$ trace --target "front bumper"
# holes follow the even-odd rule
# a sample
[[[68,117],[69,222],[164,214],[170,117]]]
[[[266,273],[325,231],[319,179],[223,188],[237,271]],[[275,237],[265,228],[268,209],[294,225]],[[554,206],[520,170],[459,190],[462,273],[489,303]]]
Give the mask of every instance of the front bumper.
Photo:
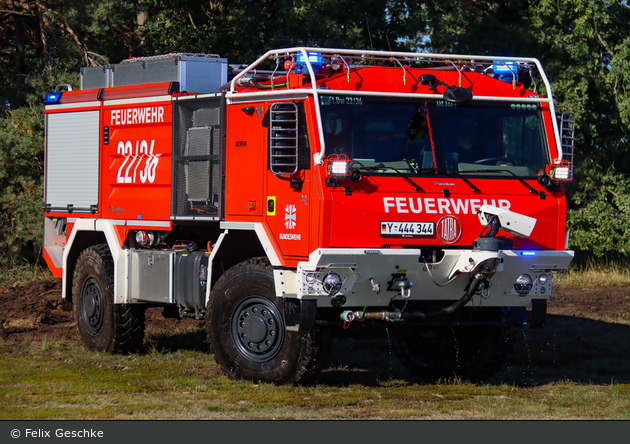
[[[491,251],[473,250],[445,250],[441,261],[425,262],[419,249],[317,249],[309,256],[309,260],[298,264],[297,270],[276,270],[277,295],[305,299],[316,299],[320,307],[331,306],[331,300],[338,296],[344,296],[346,300],[345,306],[388,306],[392,299],[422,301],[447,301],[460,299],[473,274],[488,266],[493,267],[487,279],[491,285],[485,288],[468,303],[477,306],[483,298],[483,306],[500,306],[525,307],[534,299],[549,299],[574,257],[573,251],[552,251],[546,250],[532,251],[510,250]],[[523,274],[529,275],[532,282],[531,289],[515,288],[516,280]]]

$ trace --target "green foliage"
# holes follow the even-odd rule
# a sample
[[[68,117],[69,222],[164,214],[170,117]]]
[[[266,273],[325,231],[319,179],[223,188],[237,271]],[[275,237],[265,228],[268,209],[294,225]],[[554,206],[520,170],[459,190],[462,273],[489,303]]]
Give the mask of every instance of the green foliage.
[[[152,54],[168,53],[172,51],[212,53],[217,53],[229,59],[231,63],[250,63],[270,49],[275,48],[301,46],[316,46],[369,48],[371,44],[367,29],[368,21],[373,30],[372,43],[378,49],[397,48],[397,33],[393,30],[389,38],[387,34],[391,23],[386,10],[388,2],[383,0],[372,0],[359,3],[348,0],[300,1],[290,0],[243,1],[220,1],[206,4],[191,0],[147,0],[148,19],[142,31],[145,50]]]
[[[590,251],[598,258],[626,256],[630,256],[630,178],[625,174],[618,172],[614,165],[606,169],[599,165],[592,162],[586,162],[583,166],[580,174],[581,178],[588,177],[588,180],[578,181],[579,187],[573,194],[573,202],[574,208],[568,210],[568,228],[571,232],[571,247],[577,250]]]
[[[630,6],[623,0],[521,0],[460,2],[453,0],[410,1],[406,0],[258,0],[220,0],[209,2],[194,0],[102,0],[94,3],[75,0],[0,0],[0,245],[7,253],[0,258],[0,264],[29,262],[40,256],[43,148],[43,110],[40,98],[57,83],[70,83],[77,88],[79,67],[118,62],[126,58],[174,52],[212,53],[227,57],[230,63],[250,63],[270,49],[297,45],[403,50],[411,48],[424,51],[536,57],[541,60],[551,82],[558,111],[574,110],[579,131],[576,158],[580,172],[576,181],[568,187],[569,209],[568,225],[573,234],[573,247],[591,251],[599,258],[615,250],[629,258],[627,226],[606,215],[627,215],[627,178],[630,173],[630,141],[627,130],[630,120]]]
[[[553,82],[554,94],[560,105],[560,110],[572,109],[575,113],[584,138],[579,148],[581,155],[607,165],[615,163],[626,171],[630,171],[627,165],[629,145],[626,135],[626,127],[630,123],[628,110],[630,105],[630,97],[627,92],[629,84],[625,70],[630,62],[628,43],[630,32],[627,25],[630,20],[630,7],[623,1],[565,0],[561,1],[544,0],[531,5],[533,34],[540,45],[540,50],[545,60],[548,73]]]
[[[0,265],[12,267],[25,263],[36,262],[41,255],[42,237],[43,171],[44,163],[44,108],[42,102],[43,94],[32,93],[26,96],[26,105],[8,112],[6,118],[0,120],[0,227],[0,250],[4,252],[0,257]],[[77,74],[59,73],[55,75],[34,77],[27,80],[34,91],[45,91],[52,90],[56,84],[62,83],[77,84]]]

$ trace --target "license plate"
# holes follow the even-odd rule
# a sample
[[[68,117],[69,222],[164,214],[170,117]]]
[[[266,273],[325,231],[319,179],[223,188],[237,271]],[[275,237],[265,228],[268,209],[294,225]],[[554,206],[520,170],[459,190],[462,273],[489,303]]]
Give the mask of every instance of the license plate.
[[[434,222],[392,222],[386,221],[381,223],[381,236],[418,237],[428,237],[434,235]]]

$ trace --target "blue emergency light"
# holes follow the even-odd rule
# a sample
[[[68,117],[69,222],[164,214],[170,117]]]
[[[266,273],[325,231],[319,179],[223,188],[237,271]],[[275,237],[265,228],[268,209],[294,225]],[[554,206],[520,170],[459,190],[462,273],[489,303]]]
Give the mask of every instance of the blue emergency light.
[[[54,104],[59,103],[63,91],[58,91],[60,92],[53,92],[47,93],[45,98],[44,99],[43,103],[46,104]]]
[[[325,59],[322,57],[321,53],[317,52],[308,52],[308,61],[310,62],[314,72],[314,74],[321,74],[326,63]],[[295,73],[297,74],[308,73],[307,63],[303,55],[301,54],[296,58]]]
[[[504,82],[512,83],[514,81],[518,81],[518,67],[517,62],[513,61],[494,61],[493,66],[494,78]]]

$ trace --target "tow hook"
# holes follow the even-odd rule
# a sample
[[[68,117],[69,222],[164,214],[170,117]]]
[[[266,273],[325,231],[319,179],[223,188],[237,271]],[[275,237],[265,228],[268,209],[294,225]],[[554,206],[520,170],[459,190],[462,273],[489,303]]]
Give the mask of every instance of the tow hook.
[[[409,281],[404,277],[397,283],[399,295],[400,294],[403,298],[410,298],[411,294],[411,288],[414,284],[415,283]]]
[[[490,295],[490,290],[491,282],[485,280],[480,283],[480,288],[481,296],[485,299],[487,299]]]
[[[404,274],[394,274],[392,281],[389,282],[388,291],[395,291],[404,298],[410,298],[411,294],[411,287],[415,284],[408,280]]]

